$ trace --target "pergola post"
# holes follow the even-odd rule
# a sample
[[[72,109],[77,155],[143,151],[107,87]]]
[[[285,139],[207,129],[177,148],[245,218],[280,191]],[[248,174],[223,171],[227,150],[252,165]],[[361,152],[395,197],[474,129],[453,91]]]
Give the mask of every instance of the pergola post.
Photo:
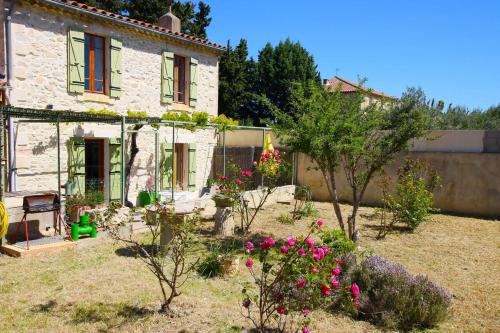
[[[159,133],[157,129],[155,132],[155,170],[154,187],[155,195],[158,196],[159,180]]]
[[[266,130],[264,127],[262,130],[262,149],[263,149],[262,153],[264,153],[266,140]],[[261,180],[261,185],[263,188],[264,184],[264,175],[262,175]]]
[[[120,200],[122,205],[125,205],[125,183],[126,179],[125,172],[125,116],[122,116],[121,123],[121,138],[120,143],[121,147],[120,152],[120,177],[121,185]]]
[[[60,140],[60,122],[58,117],[56,124],[57,134],[57,169],[58,177],[57,181],[58,187],[58,192],[59,200],[62,201],[61,192],[61,159]]]
[[[226,176],[226,127],[224,124],[223,129],[223,176]]]
[[[1,131],[0,138],[0,201],[4,201],[4,190],[5,170],[4,166],[5,158],[5,134],[4,113],[4,109],[0,107],[0,133]]]
[[[172,157],[171,166],[172,170],[171,175],[171,198],[172,202],[175,202],[174,194],[175,190],[175,184],[174,186],[175,177],[174,173],[175,169],[175,128],[176,130],[175,122],[173,122],[172,125]]]

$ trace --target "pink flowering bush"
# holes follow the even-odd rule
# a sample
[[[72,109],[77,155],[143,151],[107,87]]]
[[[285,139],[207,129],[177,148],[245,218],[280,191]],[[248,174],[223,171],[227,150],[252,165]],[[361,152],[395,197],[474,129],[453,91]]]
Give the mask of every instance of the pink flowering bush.
[[[292,331],[313,332],[308,326],[310,312],[320,308],[336,311],[356,312],[359,305],[358,299],[361,292],[359,286],[351,282],[349,271],[350,260],[341,253],[337,253],[321,242],[323,221],[319,220],[311,224],[308,234],[304,237],[291,237],[278,241],[270,237],[261,242],[258,246],[246,242],[247,266],[254,280],[254,288],[244,288],[243,293],[243,300],[242,305],[244,317],[251,321],[259,332],[267,332],[274,329],[279,332]],[[247,265],[249,259],[252,265]]]

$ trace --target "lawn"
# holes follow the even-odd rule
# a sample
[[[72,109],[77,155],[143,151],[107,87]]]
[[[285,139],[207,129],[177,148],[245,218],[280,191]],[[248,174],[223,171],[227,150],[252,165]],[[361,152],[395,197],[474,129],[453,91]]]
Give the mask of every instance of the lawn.
[[[183,290],[183,295],[174,301],[175,315],[166,316],[158,313],[160,302],[160,292],[152,274],[148,272],[140,260],[129,255],[120,244],[105,239],[99,245],[62,253],[17,260],[0,254],[0,332],[240,332],[242,327],[251,327],[239,314],[240,293],[243,281],[250,281],[244,266],[236,277],[209,279],[194,276]],[[360,223],[362,248],[403,264],[413,273],[424,273],[453,293],[454,299],[451,316],[435,332],[500,332],[500,258],[499,254],[500,224],[496,221],[444,215],[432,215],[432,221],[424,224],[413,234],[390,234],[383,240],[376,240],[374,227],[377,223],[373,208],[362,208]],[[279,238],[306,231],[306,221],[299,221],[292,225],[283,225],[275,220],[279,215],[289,210],[291,206],[280,205],[264,210],[252,229],[252,233],[271,234]],[[314,332],[382,332],[367,322],[356,321],[344,316],[317,312],[312,315]],[[331,207],[324,203],[316,203],[319,214],[330,228],[336,226]],[[207,236],[200,238],[199,253],[206,252]],[[206,231],[212,228],[214,222],[201,222],[201,229]],[[350,206],[342,206],[346,211]]]

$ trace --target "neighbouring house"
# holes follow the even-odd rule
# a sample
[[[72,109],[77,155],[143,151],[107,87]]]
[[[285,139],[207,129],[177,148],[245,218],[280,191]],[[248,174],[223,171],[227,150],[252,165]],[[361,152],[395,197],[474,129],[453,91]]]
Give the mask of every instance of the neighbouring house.
[[[397,98],[390,96],[378,91],[365,87],[361,85],[345,79],[335,75],[332,79],[324,79],[323,84],[328,90],[333,91],[340,89],[341,93],[347,95],[354,94],[361,90],[366,92],[365,101],[366,104],[377,103],[388,103],[393,102],[397,100]]]
[[[170,111],[206,112],[211,116],[218,116],[218,59],[224,47],[206,40],[181,33],[179,20],[170,11],[155,25],[135,20],[74,1],[64,0],[5,0],[2,11],[5,30],[1,29],[2,54],[0,74],[7,73],[7,81],[3,88],[7,104],[15,107],[86,112],[90,109],[106,109],[124,115],[129,111],[144,111],[156,117]],[[60,123],[62,183],[69,181],[77,192],[101,191],[107,200],[117,200],[120,196],[120,126],[97,123]],[[24,122],[14,119],[10,124],[9,176],[10,192],[20,192],[57,190],[57,149],[56,130],[53,124]],[[218,144],[215,130],[207,129],[191,132],[187,130],[162,127],[159,134],[161,150],[160,190],[167,192],[173,186],[176,192],[197,192],[205,185],[211,171],[213,148]],[[132,202],[154,174],[155,137],[146,128],[138,136],[139,153],[132,168],[129,198]],[[130,133],[125,138],[129,145]],[[170,181],[173,172],[174,184]]]

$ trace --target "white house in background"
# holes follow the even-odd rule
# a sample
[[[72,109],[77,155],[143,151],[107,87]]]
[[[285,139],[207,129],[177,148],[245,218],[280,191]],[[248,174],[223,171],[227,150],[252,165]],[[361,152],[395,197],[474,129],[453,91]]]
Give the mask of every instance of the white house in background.
[[[224,47],[203,39],[181,33],[178,19],[170,12],[163,16],[157,25],[138,21],[74,1],[64,0],[7,0],[3,2],[5,33],[0,34],[2,50],[0,65],[5,64],[0,73],[8,73],[5,85],[5,103],[18,107],[86,112],[90,109],[107,109],[126,116],[127,111],[145,111],[151,116],[159,116],[168,111],[207,112],[212,116],[218,116],[218,58]],[[107,199],[114,200],[120,197],[119,179],[120,127],[115,125],[86,123],[82,124],[61,124],[61,131],[63,184],[68,180],[73,182],[81,192],[92,190],[102,191]],[[176,191],[197,191],[205,184],[211,169],[213,150],[217,143],[215,130],[202,130],[195,132],[179,129],[174,132],[176,145],[172,147],[172,129],[163,127],[159,133],[162,150],[161,190],[167,190],[174,186]],[[55,128],[52,124],[14,122],[10,138],[14,148],[10,153],[16,163],[13,175],[14,191],[38,191],[57,190],[57,156]],[[149,177],[154,175],[154,136],[145,132],[138,135],[139,152],[133,165],[129,197],[133,201],[139,191],[143,190]],[[174,173],[174,184],[170,184],[169,174]],[[172,157],[175,161],[175,169],[170,168]]]
[[[345,79],[335,75],[332,79],[324,79],[323,84],[328,90],[333,91],[339,89],[344,95],[354,94],[360,90],[366,92],[365,103],[370,104],[376,102],[381,103],[385,103],[397,101],[397,98],[369,88],[362,86],[351,81]]]

